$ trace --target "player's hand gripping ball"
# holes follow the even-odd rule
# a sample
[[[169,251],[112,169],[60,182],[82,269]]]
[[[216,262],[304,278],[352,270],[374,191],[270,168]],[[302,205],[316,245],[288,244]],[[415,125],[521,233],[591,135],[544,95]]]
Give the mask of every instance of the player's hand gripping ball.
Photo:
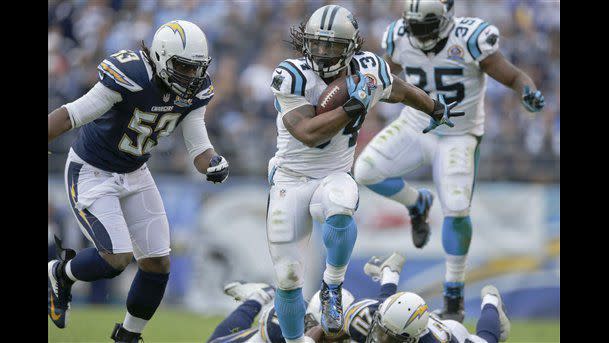
[[[349,116],[354,118],[360,115],[365,115],[372,99],[372,85],[362,73],[358,72],[354,75],[341,77],[329,84],[319,97],[319,101],[316,110],[316,115],[330,111],[342,106]]]
[[[209,167],[206,172],[207,180],[214,183],[222,183],[228,178],[229,172],[229,165],[225,158],[221,156],[217,155],[212,157]]]

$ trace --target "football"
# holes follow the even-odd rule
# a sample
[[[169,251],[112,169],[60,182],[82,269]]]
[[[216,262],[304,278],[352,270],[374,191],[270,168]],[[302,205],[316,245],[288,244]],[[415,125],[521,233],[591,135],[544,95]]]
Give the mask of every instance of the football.
[[[350,98],[347,85],[346,80],[348,76],[344,76],[335,80],[327,86],[320,96],[318,102],[316,109],[316,115],[330,111],[339,107],[343,105]],[[359,76],[353,74],[353,78],[355,83],[359,82]]]

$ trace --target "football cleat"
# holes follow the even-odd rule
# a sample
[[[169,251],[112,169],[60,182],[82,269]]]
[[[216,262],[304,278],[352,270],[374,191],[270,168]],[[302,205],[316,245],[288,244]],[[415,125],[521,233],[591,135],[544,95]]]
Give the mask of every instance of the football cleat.
[[[464,301],[463,297],[459,297],[455,298],[444,296],[444,308],[440,310],[436,310],[435,313],[443,320],[454,320],[461,323],[463,322],[465,316],[464,309]]]
[[[125,329],[122,325],[122,323],[116,323],[112,333],[110,337],[116,343],[135,343],[144,342],[142,337],[140,333],[131,332]]]
[[[371,277],[373,281],[380,281],[382,274],[382,270],[387,267],[394,272],[401,273],[403,266],[405,262],[405,257],[398,253],[395,252],[388,256],[376,257],[378,256],[372,256],[369,261],[365,264],[364,269],[365,274]]]
[[[56,260],[53,260],[48,263],[48,283],[49,287],[48,294],[48,314],[53,323],[59,328],[65,328],[68,323],[68,317],[70,308],[71,296],[71,289],[73,282],[58,272],[63,270],[65,264],[75,256],[75,251],[71,249],[63,249],[61,246],[61,241],[56,237],[55,237],[58,254],[61,257],[61,252],[65,252],[65,258],[60,258]]]
[[[428,243],[431,232],[429,224],[427,222],[428,217],[434,198],[433,194],[428,189],[420,189],[416,204],[407,208],[409,212],[412,226],[412,237],[415,247],[422,248]]]
[[[498,297],[498,304],[497,309],[499,314],[500,326],[500,333],[499,342],[505,342],[509,335],[511,328],[511,324],[506,314],[505,305],[502,300],[501,296],[497,288],[492,285],[486,285],[481,291],[481,300],[487,295],[492,295]]]
[[[342,283],[336,286],[330,286],[322,280],[322,286],[320,294],[321,310],[321,326],[326,335],[333,336],[339,334],[342,328],[343,324],[342,292]]]
[[[274,299],[275,293],[275,288],[269,284],[263,283],[247,283],[239,281],[228,283],[224,288],[224,293],[232,298],[236,301],[243,301],[247,300],[252,297],[262,300],[265,304],[269,302]]]

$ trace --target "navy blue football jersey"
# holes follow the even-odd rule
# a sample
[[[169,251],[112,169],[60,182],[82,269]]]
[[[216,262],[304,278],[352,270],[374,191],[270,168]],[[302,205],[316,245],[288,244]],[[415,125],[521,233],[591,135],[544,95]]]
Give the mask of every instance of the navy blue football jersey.
[[[109,172],[126,173],[135,171],[150,158],[150,151],[157,143],[159,138],[169,135],[190,111],[208,104],[213,96],[213,86],[207,74],[202,90],[193,98],[187,101],[175,95],[157,84],[150,65],[142,51],[121,50],[105,59],[98,66],[98,79],[103,85],[121,94],[123,100],[116,104],[107,112],[99,118],[81,127],[78,137],[72,146],[77,155],[93,166]]]
[[[344,329],[349,335],[353,341],[360,343],[364,343],[369,333],[373,321],[374,315],[382,303],[384,299],[362,299],[356,301],[349,307],[345,313]],[[419,338],[419,343],[458,343],[457,339],[450,334],[450,330],[439,320],[431,316],[427,325],[428,331]]]

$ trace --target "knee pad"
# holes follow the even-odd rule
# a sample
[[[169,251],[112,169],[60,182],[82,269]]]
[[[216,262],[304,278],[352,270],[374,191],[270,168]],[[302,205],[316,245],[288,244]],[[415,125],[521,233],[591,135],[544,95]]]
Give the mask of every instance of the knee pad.
[[[356,182],[359,184],[366,185],[375,184],[382,181],[385,177],[383,173],[377,169],[377,163],[373,156],[375,152],[371,149],[366,149],[357,159],[354,165],[354,170],[353,174]]]
[[[303,274],[304,276],[304,268],[303,264],[299,261],[281,261],[275,264],[275,270],[277,282],[277,288],[284,290],[292,290],[303,287],[304,281]]]
[[[440,184],[439,191],[443,209],[445,216],[460,217],[464,217],[469,215],[475,174],[475,140],[472,136],[467,138],[471,138],[472,142],[464,142],[458,141],[444,143],[448,146],[443,146],[440,150],[440,154],[442,170],[439,177]]]
[[[337,173],[329,176],[324,179],[321,184],[322,190],[322,197],[321,202],[323,209],[324,219],[340,214],[349,216],[353,216],[357,207],[359,200],[359,194],[357,185],[354,179],[346,173]]]

